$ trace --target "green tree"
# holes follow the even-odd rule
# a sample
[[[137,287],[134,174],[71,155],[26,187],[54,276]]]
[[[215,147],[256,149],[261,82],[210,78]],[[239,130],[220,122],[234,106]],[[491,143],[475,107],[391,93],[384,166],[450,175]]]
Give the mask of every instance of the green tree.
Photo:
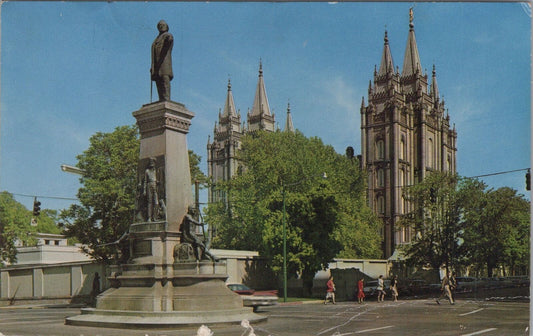
[[[462,227],[461,215],[462,211],[462,187],[458,176],[440,172],[433,172],[420,183],[406,188],[403,195],[413,206],[412,210],[399,221],[399,226],[411,228],[415,232],[415,236],[409,244],[403,245],[402,249],[406,256],[408,264],[412,266],[425,266],[437,270],[442,266],[446,267],[446,272],[457,265],[460,257],[459,252],[459,244],[461,243]]]
[[[516,190],[506,187],[495,189],[488,189],[484,183],[475,180],[470,183],[477,187],[465,199],[465,208],[464,243],[462,248],[467,259],[467,263],[476,266],[478,272],[486,272],[490,278],[493,274],[493,270],[499,266],[508,267],[511,271],[518,270],[524,274],[529,268],[529,244],[530,204],[522,195],[518,195]]]
[[[319,138],[307,138],[298,132],[258,132],[243,137],[238,158],[245,168],[230,181],[216,186],[225,194],[226,202],[210,204],[207,209],[207,222],[216,228],[217,234],[212,244],[220,248],[258,250],[262,255],[271,259],[272,271],[280,273],[283,261],[283,191],[285,195],[287,252],[287,266],[289,276],[301,274],[308,289],[316,271],[325,267],[335,256],[352,257],[378,257],[380,253],[379,223],[365,204],[365,177],[357,162],[335,152],[331,146],[324,145]],[[327,179],[320,179],[323,172],[327,173]]]
[[[26,209],[23,205],[16,201],[10,193],[4,191],[0,193],[0,261],[12,263],[16,261],[16,253],[15,242],[18,240],[24,243],[28,243],[31,239],[31,235],[29,235],[30,228],[31,212]]]
[[[200,168],[201,156],[198,155],[191,150],[188,150],[189,160],[190,170],[191,180],[193,184],[197,180],[200,184],[200,188],[203,188],[207,182],[207,178]]]
[[[81,204],[75,204],[61,213],[61,217],[65,223],[64,233],[69,237],[75,238],[81,243],[85,245],[84,250],[96,259],[105,261],[126,259],[129,254],[129,244],[125,239],[118,244],[109,244],[119,240],[122,235],[127,231],[134,218],[135,202],[137,183],[137,169],[140,143],[137,126],[118,126],[112,133],[105,133],[99,132],[90,137],[90,147],[77,157],[78,161],[76,166],[85,172],[80,181],[83,186],[78,190],[78,197]],[[205,179],[198,167],[201,158],[189,150],[189,156],[191,163],[191,179]]]

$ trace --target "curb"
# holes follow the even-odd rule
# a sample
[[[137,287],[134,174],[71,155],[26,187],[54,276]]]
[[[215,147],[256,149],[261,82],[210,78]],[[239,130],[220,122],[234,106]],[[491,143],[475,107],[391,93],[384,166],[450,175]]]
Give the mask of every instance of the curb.
[[[310,300],[308,301],[303,301],[285,302],[280,302],[279,305],[282,306],[303,305],[301,304],[318,304],[322,302],[322,300]]]

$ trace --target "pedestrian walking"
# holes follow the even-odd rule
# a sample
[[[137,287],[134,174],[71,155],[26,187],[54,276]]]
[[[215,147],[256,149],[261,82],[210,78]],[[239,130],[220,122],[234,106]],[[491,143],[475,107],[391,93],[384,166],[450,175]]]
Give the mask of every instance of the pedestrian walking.
[[[441,292],[440,296],[436,299],[436,303],[440,305],[440,304],[439,300],[443,297],[447,297],[451,305],[454,305],[454,301],[451,290],[455,288],[455,278],[452,271],[451,275],[450,273],[450,277],[446,274],[443,278],[441,284]],[[449,280],[452,279],[454,280]]]
[[[360,304],[364,303],[365,294],[364,293],[364,278],[361,278],[358,282],[358,303]]]
[[[397,287],[398,283],[398,279],[397,275],[394,275],[391,281],[391,285],[390,286],[391,290],[391,294],[394,300],[394,302],[396,302],[398,297],[398,291]]]
[[[334,282],[334,277],[332,276],[330,276],[326,284],[327,289],[326,292],[326,296],[324,302],[325,305],[329,299],[330,300],[331,300],[334,305],[335,303],[335,290],[336,290]]]
[[[385,292],[384,284],[383,275],[380,275],[378,279],[377,291],[378,293],[378,302],[384,302]]]
[[[100,293],[100,277],[98,273],[99,272],[95,272],[92,285],[91,298],[92,304],[95,305],[96,305],[96,299],[97,297]]]

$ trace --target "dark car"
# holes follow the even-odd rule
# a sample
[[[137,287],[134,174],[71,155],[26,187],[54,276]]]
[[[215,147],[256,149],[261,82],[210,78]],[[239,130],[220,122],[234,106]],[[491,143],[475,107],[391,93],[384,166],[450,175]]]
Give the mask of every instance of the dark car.
[[[278,304],[278,290],[271,290],[257,291],[248,287],[243,284],[227,284],[228,288],[234,292],[240,295],[243,300],[243,305],[249,307],[253,307],[253,311],[256,312],[260,306],[269,306]]]
[[[404,293],[407,296],[421,296],[429,294],[435,291],[432,285],[428,284],[426,280],[420,279],[405,279],[400,285],[400,290],[399,288],[400,293]],[[440,290],[440,283],[438,287]]]

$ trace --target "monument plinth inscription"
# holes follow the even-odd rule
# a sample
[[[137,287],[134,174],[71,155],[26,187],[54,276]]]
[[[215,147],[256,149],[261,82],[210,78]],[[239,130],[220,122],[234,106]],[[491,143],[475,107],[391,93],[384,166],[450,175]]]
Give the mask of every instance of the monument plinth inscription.
[[[252,312],[251,308],[244,308],[240,297],[225,286],[227,275],[226,264],[218,261],[209,251],[205,242],[194,234],[193,226],[203,225],[194,219],[191,180],[186,137],[194,114],[182,104],[170,100],[170,82],[173,78],[171,56],[173,41],[166,22],[160,21],[157,26],[159,34],[152,45],[151,79],[156,82],[160,101],[144,105],[133,113],[140,131],[140,146],[136,200],[135,219],[129,228],[130,257],[128,263],[119,266],[119,271],[109,278],[114,287],[97,296],[96,308],[82,309],[82,315],[66,318],[66,324],[126,328],[149,327],[153,328],[212,323],[237,323],[243,320],[255,321],[267,319]]]

